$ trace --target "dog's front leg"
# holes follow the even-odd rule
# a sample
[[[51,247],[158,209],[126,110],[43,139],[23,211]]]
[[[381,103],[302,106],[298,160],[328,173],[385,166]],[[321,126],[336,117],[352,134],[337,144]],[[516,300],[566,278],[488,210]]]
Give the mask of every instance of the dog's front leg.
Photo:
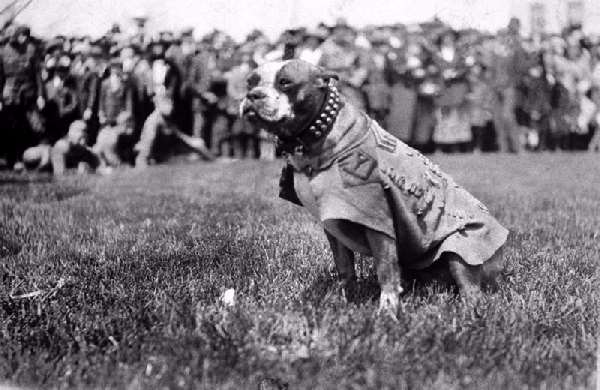
[[[339,240],[329,233],[325,231],[328,240],[332,251],[335,264],[344,297],[346,301],[351,302],[354,300],[356,291],[356,276],[354,258],[354,253]]]
[[[376,269],[378,280],[381,290],[379,306],[379,311],[391,314],[395,319],[399,303],[399,298],[403,291],[401,284],[401,270],[395,244],[395,240],[382,233],[370,229],[366,229],[366,235],[369,246],[376,263]]]

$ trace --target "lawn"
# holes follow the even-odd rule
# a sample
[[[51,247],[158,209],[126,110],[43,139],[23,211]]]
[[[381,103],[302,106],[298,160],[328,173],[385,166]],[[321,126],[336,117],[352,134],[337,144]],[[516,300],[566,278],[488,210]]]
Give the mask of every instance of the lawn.
[[[56,182],[47,177],[0,173],[0,381],[35,388],[189,388],[254,389],[270,383],[287,383],[290,389],[336,388],[453,389],[514,388],[593,389],[600,306],[600,157],[596,154],[553,154],[434,156],[439,165],[485,203],[511,233],[505,252],[509,264],[500,289],[488,294],[476,310],[461,302],[453,292],[434,285],[417,285],[403,297],[397,322],[375,315],[378,291],[370,258],[360,258],[357,265],[360,278],[360,303],[346,304],[335,287],[331,256],[320,228],[302,209],[277,198],[277,184],[281,163],[257,162],[176,164],[151,168],[141,173],[129,169],[110,176],[71,176]],[[218,298],[228,288],[235,288],[235,305],[226,307]]]

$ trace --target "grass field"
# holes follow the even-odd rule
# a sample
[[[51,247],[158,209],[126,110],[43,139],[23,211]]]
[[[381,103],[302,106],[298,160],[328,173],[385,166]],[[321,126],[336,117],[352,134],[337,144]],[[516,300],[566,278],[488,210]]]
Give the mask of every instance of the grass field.
[[[335,287],[331,256],[320,229],[302,209],[277,199],[277,182],[281,163],[243,162],[155,167],[143,172],[123,171],[109,177],[69,177],[56,183],[44,176],[0,175],[0,381],[35,388],[194,388],[253,389],[268,382],[288,383],[290,389],[336,388],[463,389],[501,388],[592,389],[595,385],[596,346],[600,312],[600,157],[582,154],[435,156],[436,162],[485,203],[511,233],[505,250],[509,268],[499,291],[488,294],[476,311],[461,303],[452,292],[435,286],[418,286],[403,297],[398,323],[375,315],[377,288],[370,259],[359,259],[361,304],[345,304]],[[218,299],[227,288],[236,288],[236,305],[227,308]]]

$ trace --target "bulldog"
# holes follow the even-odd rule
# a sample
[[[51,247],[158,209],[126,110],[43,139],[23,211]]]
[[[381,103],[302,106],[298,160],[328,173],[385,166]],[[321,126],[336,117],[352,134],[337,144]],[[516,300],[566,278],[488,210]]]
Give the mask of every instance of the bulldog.
[[[280,181],[280,196],[304,207],[321,222],[330,245],[343,293],[348,300],[353,300],[356,286],[354,251],[373,257],[380,287],[379,308],[395,315],[403,290],[403,270],[424,270],[442,267],[456,284],[461,295],[469,300],[480,296],[483,283],[494,279],[503,268],[501,249],[509,233],[490,213],[486,207],[428,159],[387,132],[368,116],[351,105],[336,89],[337,76],[299,59],[265,64],[251,72],[247,78],[247,93],[240,106],[241,115],[275,135],[287,162]]]

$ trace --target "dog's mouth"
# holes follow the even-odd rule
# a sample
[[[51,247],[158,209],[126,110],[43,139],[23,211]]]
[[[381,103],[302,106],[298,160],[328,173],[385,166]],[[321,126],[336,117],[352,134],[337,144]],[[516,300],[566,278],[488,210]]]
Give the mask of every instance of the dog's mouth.
[[[253,104],[247,101],[243,101],[241,105],[240,110],[240,116],[245,118],[252,123],[256,123],[270,127],[275,126],[279,126],[285,123],[288,118],[278,115],[277,109],[270,109],[266,107],[257,107]]]

